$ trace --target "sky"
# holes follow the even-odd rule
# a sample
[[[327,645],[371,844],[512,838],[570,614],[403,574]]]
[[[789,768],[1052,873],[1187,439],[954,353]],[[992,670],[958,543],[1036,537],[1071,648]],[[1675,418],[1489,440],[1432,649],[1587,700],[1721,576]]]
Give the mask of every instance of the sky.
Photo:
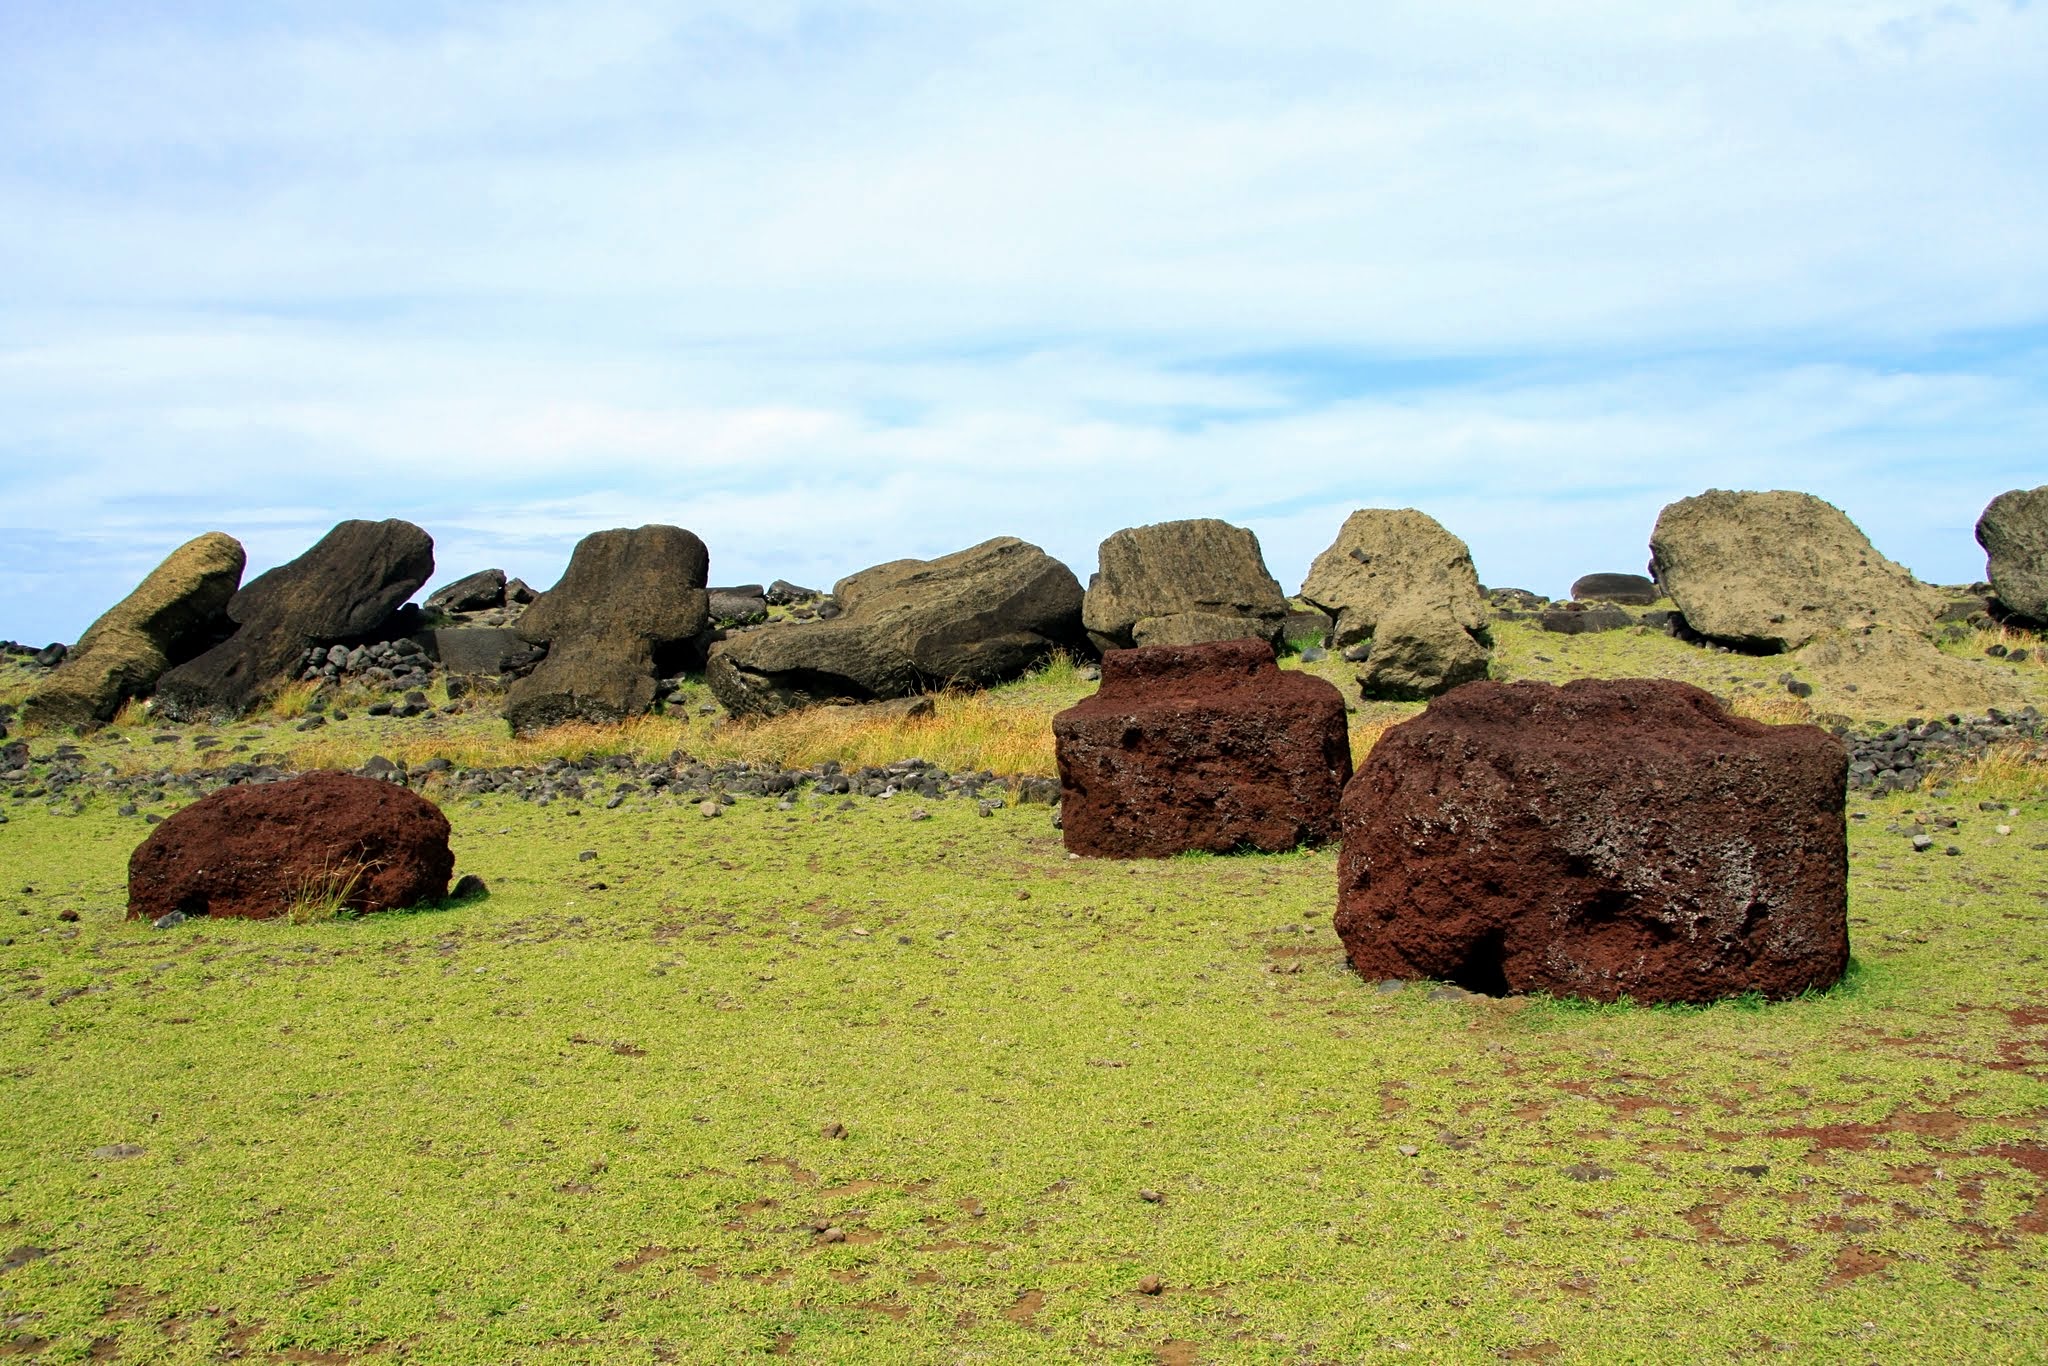
[[[1579,573],[1642,569],[1658,509],[1707,488],[1801,488],[1842,506],[1883,551],[1933,582],[1982,578],[1972,524],[1993,495],[2048,480],[2048,9],[2028,0],[1419,0],[1253,5],[1192,0],[474,4],[455,0],[0,0],[0,637],[69,641],[184,539],[223,529],[248,547],[250,576],[293,557],[342,517],[406,517],[434,535],[439,583],[493,565],[546,588],[589,531],[668,521],[705,539],[714,585],[787,579],[818,588],[865,565],[1019,535],[1089,577],[1101,538],[1126,525],[1210,515],[1251,527],[1288,592],[1354,508],[1418,506],[1469,542],[1483,582],[1561,596]]]

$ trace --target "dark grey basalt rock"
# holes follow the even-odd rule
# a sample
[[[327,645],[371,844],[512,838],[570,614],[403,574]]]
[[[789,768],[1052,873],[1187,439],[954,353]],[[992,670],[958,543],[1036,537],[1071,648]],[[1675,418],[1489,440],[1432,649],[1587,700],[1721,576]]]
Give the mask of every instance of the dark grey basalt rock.
[[[654,702],[663,653],[696,637],[707,625],[708,599],[704,588],[709,554],[695,534],[674,526],[653,525],[594,533],[579,541],[561,581],[527,609],[515,628],[522,640],[547,647],[546,658],[509,690],[505,714],[515,733],[526,733],[573,719],[608,723],[645,713]]]
[[[1080,622],[1082,591],[1071,571],[1035,546],[1006,536],[930,561],[900,560],[866,569],[835,584],[833,599],[840,611],[809,622],[779,623],[744,632],[711,646],[704,677],[721,703],[735,716],[777,714],[808,705],[902,697],[951,686],[981,687],[1018,676],[1060,648],[1086,648]]]
[[[455,613],[482,611],[505,606],[507,579],[503,570],[493,568],[480,571],[456,580],[433,593],[426,599],[425,606],[428,612]]]
[[[226,614],[238,627],[230,639],[162,676],[157,687],[157,710],[173,720],[194,720],[213,715],[238,715],[298,674],[309,647],[365,639],[385,623],[433,573],[432,537],[412,523],[394,519],[378,522],[342,521],[299,558],[269,571],[243,586],[227,603]]]

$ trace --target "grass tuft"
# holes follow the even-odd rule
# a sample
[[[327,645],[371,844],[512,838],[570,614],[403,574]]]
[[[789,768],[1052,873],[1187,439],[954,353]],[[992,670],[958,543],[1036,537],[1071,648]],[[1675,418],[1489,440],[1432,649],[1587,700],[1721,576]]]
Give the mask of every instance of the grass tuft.
[[[352,900],[358,893],[367,874],[367,868],[360,862],[326,869],[305,879],[288,901],[281,918],[287,925],[302,926],[327,923],[354,913]]]

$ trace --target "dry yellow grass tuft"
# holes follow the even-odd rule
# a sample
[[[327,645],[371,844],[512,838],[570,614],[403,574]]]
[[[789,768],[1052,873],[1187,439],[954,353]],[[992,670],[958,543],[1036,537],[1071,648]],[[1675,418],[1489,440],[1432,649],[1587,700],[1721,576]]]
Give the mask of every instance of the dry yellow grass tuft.
[[[1732,715],[1775,725],[1798,724],[1814,724],[1817,714],[1807,701],[1784,693],[1763,694],[1741,693],[1731,698],[1726,709]]]
[[[298,680],[285,685],[268,701],[267,710],[271,716],[279,720],[296,720],[306,715],[310,704],[322,685],[321,680]]]
[[[623,753],[641,761],[664,757],[676,749],[687,748],[691,733],[685,720],[675,716],[647,715],[613,725],[574,721],[520,738],[501,732],[446,735],[383,736],[376,743],[376,752],[411,767],[442,757],[461,767],[511,767],[538,764],[555,757],[572,760]],[[357,767],[367,755],[364,740],[325,736],[297,745],[290,754],[291,766],[301,769]]]
[[[693,737],[689,752],[701,759],[734,759],[806,768],[831,759],[851,768],[917,756],[952,771],[989,771],[1001,774],[1051,774],[1055,766],[1050,713],[1009,704],[984,694],[934,694],[934,715],[907,720],[875,715],[857,707],[817,707],[759,721],[732,722]]]
[[[2048,797],[2048,744],[2023,741],[2011,741],[1991,746],[1982,756],[1959,761],[1936,774],[1936,781],[1946,781],[1982,797],[2010,801],[2034,800]]]

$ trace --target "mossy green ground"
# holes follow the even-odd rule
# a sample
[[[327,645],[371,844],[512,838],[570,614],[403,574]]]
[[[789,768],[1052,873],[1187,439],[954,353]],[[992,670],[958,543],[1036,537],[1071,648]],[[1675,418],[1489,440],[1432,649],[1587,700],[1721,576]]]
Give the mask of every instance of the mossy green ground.
[[[687,805],[543,810],[508,799],[449,803],[460,868],[488,878],[492,896],[452,909],[308,925],[196,922],[163,933],[121,919],[126,855],[143,828],[98,797],[76,814],[16,803],[0,836],[0,1351],[60,1360],[719,1361],[758,1352],[843,1361],[1694,1361],[1788,1352],[1802,1360],[2038,1361],[2048,1337],[2048,1052],[2046,804],[1992,817],[1962,791],[1852,806],[1854,973],[1835,991],[1792,1003],[1665,1010],[1446,997],[1423,985],[1383,991],[1347,970],[1332,931],[1334,854],[1071,862],[1039,805],[978,816],[973,803],[880,801],[742,801],[711,821]],[[1962,855],[1918,854],[1885,827],[1943,802]]]

